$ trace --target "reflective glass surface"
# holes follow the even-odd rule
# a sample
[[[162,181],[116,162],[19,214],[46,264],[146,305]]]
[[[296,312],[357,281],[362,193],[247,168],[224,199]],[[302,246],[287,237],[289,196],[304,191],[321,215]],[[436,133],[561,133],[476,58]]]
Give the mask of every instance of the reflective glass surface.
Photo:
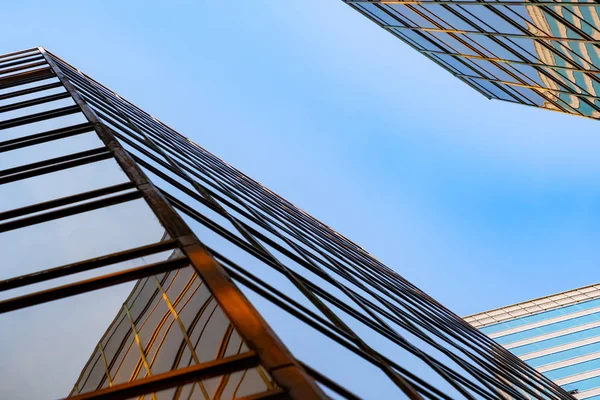
[[[515,333],[502,336],[496,339],[497,342],[501,344],[508,344],[522,340],[533,338],[542,335],[554,332],[558,332],[565,329],[576,327],[586,324],[592,323],[600,320],[600,313],[596,313],[587,315],[549,324],[538,327]]]
[[[523,364],[517,369],[510,354],[356,244],[46,50],[36,49],[0,57],[0,246],[6,267],[0,268],[0,317],[16,329],[0,329],[0,344],[10,356],[0,363],[0,375],[12,379],[0,385],[0,398],[40,399],[85,396],[108,399],[126,390],[138,390],[139,398],[168,399],[300,398],[307,388],[315,398],[357,398],[496,399],[502,394],[512,398],[569,399],[568,394]],[[406,19],[405,26],[436,25],[419,7],[390,6],[393,16]],[[438,56],[459,71],[473,70],[485,75],[486,60],[459,58],[446,54]],[[426,39],[432,46],[452,40],[454,50],[476,55],[478,51],[445,31]],[[471,75],[466,78],[518,100],[523,93]],[[18,349],[32,341],[26,355]],[[35,370],[30,370],[31,360],[40,359]],[[498,70],[507,81],[515,77]],[[155,381],[167,386],[148,388]]]
[[[481,85],[473,85],[488,97],[515,102],[597,119],[600,115],[599,87],[600,52],[598,36],[600,32],[600,5],[593,2],[555,2],[485,1],[475,2],[455,0],[433,1],[393,1],[343,0],[349,5],[433,60],[444,59],[443,65],[463,80],[467,77]],[[493,85],[483,83],[489,80]]]

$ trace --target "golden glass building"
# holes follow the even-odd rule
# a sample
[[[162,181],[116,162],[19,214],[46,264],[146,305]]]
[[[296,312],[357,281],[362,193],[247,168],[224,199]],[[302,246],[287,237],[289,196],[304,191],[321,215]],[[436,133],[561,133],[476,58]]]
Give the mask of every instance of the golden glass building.
[[[594,1],[523,1],[417,0],[413,1],[395,0],[342,0],[487,97],[598,119],[600,115],[600,99],[598,95],[600,87],[600,5]]]
[[[271,399],[443,399],[573,399],[569,394],[477,330],[360,247],[42,47],[0,55],[0,318],[0,399],[35,400],[67,398],[71,400],[118,399],[186,400]]]

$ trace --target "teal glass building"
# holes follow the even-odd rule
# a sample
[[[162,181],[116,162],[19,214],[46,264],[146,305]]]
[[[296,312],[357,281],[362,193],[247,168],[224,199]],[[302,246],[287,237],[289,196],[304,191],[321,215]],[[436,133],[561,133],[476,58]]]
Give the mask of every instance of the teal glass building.
[[[549,296],[465,317],[466,321],[484,333],[579,399],[592,400],[600,400],[600,285],[596,284]]]
[[[487,97],[596,119],[600,118],[600,4],[596,2],[578,1],[563,2],[539,1],[511,1],[415,0],[342,0],[347,4]]]

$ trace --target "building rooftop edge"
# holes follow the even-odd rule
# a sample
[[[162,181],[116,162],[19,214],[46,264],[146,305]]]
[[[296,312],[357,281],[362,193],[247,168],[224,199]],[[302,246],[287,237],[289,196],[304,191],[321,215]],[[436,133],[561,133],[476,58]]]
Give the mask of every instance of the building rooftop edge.
[[[492,309],[469,315],[463,317],[464,320],[477,328],[480,328],[508,320],[534,314],[569,305],[600,298],[600,283],[596,283],[589,285],[580,287],[512,304]]]

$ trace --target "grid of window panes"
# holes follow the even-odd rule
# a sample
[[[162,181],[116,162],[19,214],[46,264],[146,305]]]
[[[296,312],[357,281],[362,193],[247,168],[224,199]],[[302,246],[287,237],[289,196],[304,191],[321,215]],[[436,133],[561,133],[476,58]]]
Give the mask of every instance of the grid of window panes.
[[[29,310],[35,323],[14,340],[27,339],[28,356],[0,359],[8,365],[28,359],[47,360],[39,364],[40,378],[27,375],[27,382],[43,382],[47,370],[61,370],[61,379],[69,383],[62,395],[86,396],[85,390],[106,390],[155,382],[155,377],[180,377],[191,368],[201,374],[213,370],[210,382],[204,379],[178,391],[192,396],[240,396],[234,386],[244,381],[239,372],[261,378],[250,385],[258,391],[275,382],[256,398],[285,398],[280,372],[259,365],[274,349],[260,347],[261,337],[249,335],[245,321],[252,315],[236,313],[235,304],[218,297],[228,292],[234,299],[239,288],[272,330],[308,374],[330,398],[491,399],[571,399],[565,392],[349,240],[291,204],[54,55],[42,48],[0,58],[0,112],[10,115],[0,121],[0,162],[15,162],[0,172],[0,201],[25,199],[25,204],[9,204],[0,215],[0,243],[9,263],[16,263],[13,270],[1,269],[0,294],[8,299],[0,301],[0,311],[17,327]],[[221,319],[209,341],[214,347],[201,348],[196,344],[205,336],[192,321],[206,317],[207,291],[197,290],[191,308],[184,307],[190,287],[202,287],[199,277],[176,280],[187,288],[170,289],[168,270],[185,271],[190,262],[200,271],[184,243],[198,239],[234,283],[219,281],[227,290],[212,293],[230,319],[231,328],[247,339],[245,348]],[[142,284],[148,285],[147,300],[131,300]],[[146,398],[175,398],[164,387]],[[164,234],[171,229],[185,233],[188,226],[194,233],[180,238]],[[13,77],[2,79],[2,70],[21,65]],[[26,382],[16,376],[9,386],[22,389]],[[214,272],[201,275],[205,285],[213,283]],[[77,282],[74,274],[85,272],[93,278]],[[177,215],[177,230],[163,215]],[[43,389],[38,398],[62,396]],[[10,392],[0,384],[0,397],[13,398]],[[59,333],[53,335],[41,329],[45,322]],[[56,221],[72,221],[73,225],[44,225]],[[14,299],[15,288],[30,293]],[[32,160],[13,152],[27,149]],[[12,182],[27,182],[27,187],[9,187]],[[43,283],[48,291],[24,283]],[[53,377],[50,386],[66,385]],[[162,196],[148,197],[148,191],[159,191]],[[50,363],[57,358],[63,365],[60,369]],[[67,279],[62,286],[56,286],[56,278]],[[56,94],[66,103],[53,104]],[[28,181],[41,176],[52,181]],[[4,230],[17,234],[13,238],[4,235]],[[30,338],[31,332],[40,332],[39,338]],[[28,226],[45,228],[28,232]],[[0,345],[10,342],[1,336]]]
[[[600,400],[600,292],[598,284],[586,287],[467,317],[467,319],[478,325],[480,330],[566,390],[573,393],[577,399]],[[511,319],[504,316],[524,309],[531,312],[517,312]],[[500,322],[491,319],[500,315]],[[557,306],[557,302],[563,303]]]
[[[600,4],[591,0],[563,1],[528,1],[416,0],[412,1],[342,0],[488,97],[593,118],[600,118],[600,12]]]
[[[256,352],[250,348],[228,318],[203,279],[197,274],[179,241],[171,238],[145,199],[141,189],[130,179],[58,77],[41,49],[33,49],[0,56],[0,254],[0,398],[38,400],[64,398],[85,399],[123,398],[124,388],[130,393],[151,393],[138,398],[179,399],[287,398],[286,394],[262,365]],[[160,390],[166,385],[173,386],[168,390]]]

